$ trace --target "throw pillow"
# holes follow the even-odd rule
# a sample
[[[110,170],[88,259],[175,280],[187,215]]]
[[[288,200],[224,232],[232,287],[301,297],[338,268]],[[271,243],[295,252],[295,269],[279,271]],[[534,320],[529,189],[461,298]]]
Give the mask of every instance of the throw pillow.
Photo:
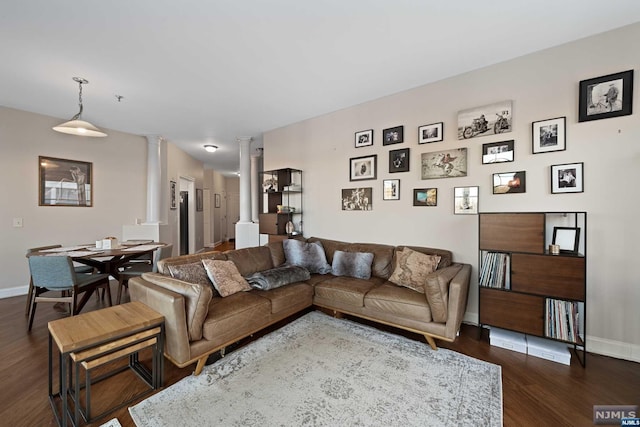
[[[424,286],[427,275],[435,271],[441,258],[440,256],[423,254],[406,247],[404,249],[396,253],[396,262],[394,270],[389,280],[392,283],[409,288],[424,294]]]
[[[374,257],[373,253],[359,252],[347,252],[338,250],[334,252],[332,267],[332,274],[336,276],[346,276],[363,279],[369,279],[371,276],[371,267]]]
[[[448,315],[448,293],[449,285],[454,276],[459,272],[462,266],[455,264],[432,273],[427,276],[424,287],[426,298],[431,310],[433,320],[437,322],[446,322]]]
[[[238,292],[251,290],[251,288],[245,279],[240,274],[235,264],[231,261],[204,259],[202,262],[209,277],[221,297],[225,297],[234,294]]]
[[[286,265],[255,273],[245,278],[252,288],[262,290],[268,290],[273,289],[292,283],[305,281],[310,278],[310,273],[303,267]]]
[[[324,250],[321,243],[316,241],[311,243],[302,241],[295,239],[287,239],[282,241],[287,264],[306,268],[311,273],[327,274],[332,271],[331,265],[328,264]]]
[[[211,286],[214,292],[214,296],[218,296],[217,290],[213,286],[213,284],[209,278],[202,262],[194,262],[194,263],[175,265],[169,265],[168,268],[171,277],[191,283]]]

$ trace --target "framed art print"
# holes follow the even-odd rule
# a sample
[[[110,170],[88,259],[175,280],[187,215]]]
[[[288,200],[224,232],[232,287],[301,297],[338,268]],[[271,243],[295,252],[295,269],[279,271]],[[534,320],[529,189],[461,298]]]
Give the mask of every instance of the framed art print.
[[[201,189],[196,189],[196,211],[199,212],[203,211],[203,190]]]
[[[419,135],[419,144],[429,143],[443,141],[443,122],[442,122],[422,126],[418,128]]]
[[[501,194],[524,193],[526,192],[526,171],[518,171],[516,172],[511,172],[497,173],[493,174],[493,194]]]
[[[566,117],[559,117],[557,118],[538,121],[532,123],[532,153],[535,154],[566,150]]]
[[[366,188],[358,188],[342,189],[342,210],[351,211],[361,211],[372,210],[372,187]]]
[[[396,126],[396,127],[385,129],[383,131],[383,145],[389,145],[403,142],[403,126]]]
[[[632,114],[633,80],[633,70],[608,75],[581,81],[579,85],[579,122],[583,122],[588,121],[623,116]]]
[[[467,176],[467,148],[454,149],[435,152],[421,153],[421,179],[428,179],[447,178]]]
[[[426,188],[422,189],[414,189],[414,193],[413,206],[437,206],[437,188]]]
[[[92,163],[88,162],[49,157],[39,156],[38,160],[39,168],[39,206],[91,207],[93,198]]]
[[[370,155],[368,156],[363,156],[354,158],[350,158],[350,181],[371,180],[376,179],[377,161],[377,155]]]
[[[387,180],[383,180],[383,200],[400,200],[400,179],[389,179]]]
[[[512,101],[509,100],[474,108],[459,111],[458,116],[458,140],[504,133],[512,131]]]
[[[454,187],[454,214],[478,214],[478,210],[479,186],[470,186],[468,187]]]
[[[570,193],[580,193],[584,191],[584,165],[582,162],[576,163],[553,165],[551,167],[551,194]]]
[[[552,244],[560,246],[560,252],[571,253],[577,253],[579,248],[580,231],[580,227],[554,227],[553,230]]]
[[[373,131],[374,130],[371,129],[362,131],[355,133],[355,147],[357,148],[374,145],[373,144]]]
[[[404,172],[409,171],[409,165],[410,161],[409,154],[409,148],[402,149],[394,150],[389,151],[389,173]]]
[[[482,164],[487,164],[507,162],[514,162],[514,140],[505,141],[483,144],[482,147]]]
[[[170,209],[173,210],[177,209],[176,196],[176,182],[174,181],[170,181]]]
[[[215,193],[214,196],[214,207],[216,208],[220,208],[221,206],[221,195],[217,193]]]

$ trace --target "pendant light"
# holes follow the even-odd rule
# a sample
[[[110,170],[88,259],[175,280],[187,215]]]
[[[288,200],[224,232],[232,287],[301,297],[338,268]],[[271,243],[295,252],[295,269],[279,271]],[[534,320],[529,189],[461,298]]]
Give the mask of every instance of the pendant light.
[[[97,137],[104,137],[108,135],[90,123],[82,120],[80,120],[83,110],[82,95],[82,85],[90,83],[86,79],[79,77],[73,77],[73,80],[79,84],[79,111],[71,120],[54,127],[53,130],[63,133],[82,136]]]

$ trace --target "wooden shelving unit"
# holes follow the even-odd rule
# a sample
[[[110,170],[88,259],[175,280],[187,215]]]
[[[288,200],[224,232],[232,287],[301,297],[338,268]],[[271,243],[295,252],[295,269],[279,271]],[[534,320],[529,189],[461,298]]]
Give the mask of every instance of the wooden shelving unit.
[[[259,216],[259,233],[274,236],[293,237],[302,235],[302,170],[286,168],[261,172],[263,192],[262,212]],[[294,228],[287,230],[287,224]]]

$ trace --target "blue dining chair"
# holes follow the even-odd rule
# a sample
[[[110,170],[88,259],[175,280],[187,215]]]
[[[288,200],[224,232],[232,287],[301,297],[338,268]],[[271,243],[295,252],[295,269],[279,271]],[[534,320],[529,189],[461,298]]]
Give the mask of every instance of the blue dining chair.
[[[107,293],[109,307],[112,305],[108,274],[77,274],[71,258],[66,256],[32,256],[28,258],[30,271],[33,284],[33,292],[31,300],[28,329],[31,330],[38,302],[61,302],[70,304],[70,312],[72,316],[80,312],[94,291],[101,288]],[[49,291],[62,292],[62,296],[42,296]],[[82,297],[78,302],[78,296],[83,293]]]

